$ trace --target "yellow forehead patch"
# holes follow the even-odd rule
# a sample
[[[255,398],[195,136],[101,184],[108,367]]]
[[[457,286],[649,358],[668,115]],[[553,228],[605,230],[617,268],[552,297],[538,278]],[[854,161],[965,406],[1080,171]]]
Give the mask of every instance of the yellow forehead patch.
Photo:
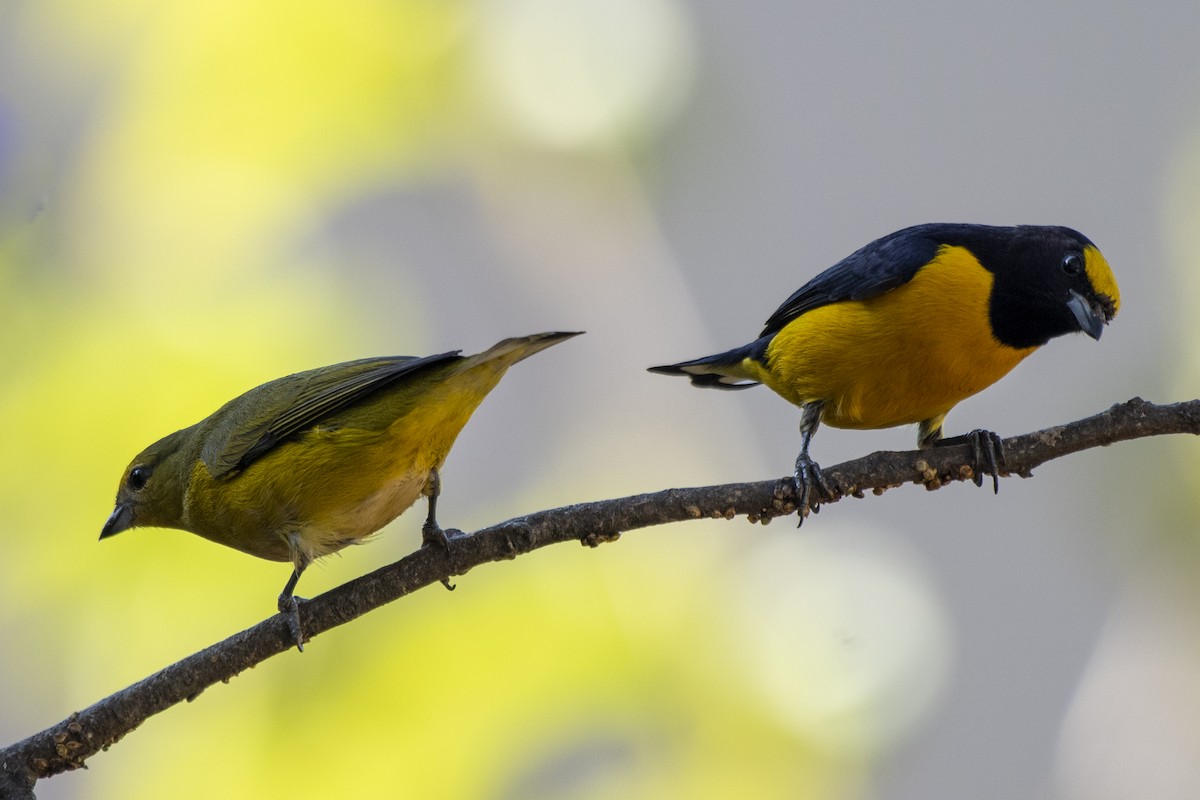
[[[1084,251],[1086,273],[1093,288],[1097,293],[1109,297],[1113,303],[1114,317],[1120,306],[1120,294],[1115,278],[1107,261],[1097,248],[1093,246],[1087,246]]]

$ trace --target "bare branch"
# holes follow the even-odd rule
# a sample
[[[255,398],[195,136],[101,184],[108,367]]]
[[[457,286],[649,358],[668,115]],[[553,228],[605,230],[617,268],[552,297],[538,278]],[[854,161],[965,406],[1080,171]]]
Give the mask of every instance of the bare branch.
[[[794,512],[791,480],[771,481],[669,490],[616,499],[585,503],[530,514],[469,534],[453,532],[449,549],[426,546],[395,563],[336,588],[301,605],[300,613],[304,634],[310,638],[427,585],[443,581],[486,562],[510,559],[547,545],[572,540],[591,546],[617,539],[621,533],[658,524],[700,518],[732,518],[741,514],[760,521]],[[286,650],[292,645],[283,616],[275,616],[186,658],[28,738],[0,750],[0,800],[31,797],[35,780],[83,766],[89,757],[115,743],[150,717]],[[1200,400],[1160,406],[1136,398],[1090,418],[1004,440],[1003,474],[1028,477],[1043,462],[1083,450],[1126,440],[1171,433],[1200,434]],[[837,496],[827,502],[910,483],[924,484],[928,488],[973,477],[969,445],[919,451],[879,452],[823,470]]]

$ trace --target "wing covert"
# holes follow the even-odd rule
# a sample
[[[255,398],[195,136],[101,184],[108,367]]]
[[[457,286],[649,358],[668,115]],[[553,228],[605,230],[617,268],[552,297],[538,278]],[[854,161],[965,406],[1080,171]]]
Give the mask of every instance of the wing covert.
[[[871,242],[819,274],[790,296],[767,320],[759,337],[775,334],[790,322],[805,313],[819,307],[847,300],[861,300],[876,296],[910,281],[917,272],[934,257],[942,242],[937,230],[947,226],[923,225],[905,229]]]
[[[258,402],[244,394],[232,401],[216,415],[228,432],[225,436],[210,436],[200,456],[215,479],[231,477],[281,442],[361,400],[404,376],[436,364],[460,358],[458,350],[424,357],[394,356],[358,360],[288,376],[255,388],[251,393],[276,395],[267,402]]]

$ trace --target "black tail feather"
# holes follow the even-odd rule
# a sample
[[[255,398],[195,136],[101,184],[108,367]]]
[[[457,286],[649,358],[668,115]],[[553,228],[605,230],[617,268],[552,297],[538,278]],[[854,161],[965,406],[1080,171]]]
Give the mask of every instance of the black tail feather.
[[[737,390],[749,388],[759,383],[748,375],[743,366],[743,361],[748,358],[756,358],[765,352],[765,342],[762,340],[722,353],[671,365],[649,367],[648,371],[659,374],[687,376],[695,387]]]
[[[693,375],[689,375],[692,385],[701,388],[711,388],[725,390],[741,390],[751,388],[760,384],[756,381],[742,381],[734,383],[728,382],[734,379],[719,375],[711,374]]]

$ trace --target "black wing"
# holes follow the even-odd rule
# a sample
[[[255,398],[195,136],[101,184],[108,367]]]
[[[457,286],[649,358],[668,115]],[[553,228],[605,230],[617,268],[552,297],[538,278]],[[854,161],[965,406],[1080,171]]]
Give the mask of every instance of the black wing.
[[[940,245],[968,226],[953,224],[927,224],[904,229],[875,240],[819,274],[789,297],[767,320],[760,337],[773,335],[799,316],[818,307],[846,300],[860,300],[876,296],[906,283],[934,257]]]
[[[420,358],[404,356],[363,359],[291,375],[260,386],[232,401],[213,417],[229,432],[224,436],[209,435],[201,456],[214,478],[231,477],[281,442],[332,415],[355,404],[369,395],[404,376],[436,364],[459,359],[459,350]],[[250,395],[271,395],[270,403],[256,403]],[[265,417],[262,411],[264,405],[273,410]]]

